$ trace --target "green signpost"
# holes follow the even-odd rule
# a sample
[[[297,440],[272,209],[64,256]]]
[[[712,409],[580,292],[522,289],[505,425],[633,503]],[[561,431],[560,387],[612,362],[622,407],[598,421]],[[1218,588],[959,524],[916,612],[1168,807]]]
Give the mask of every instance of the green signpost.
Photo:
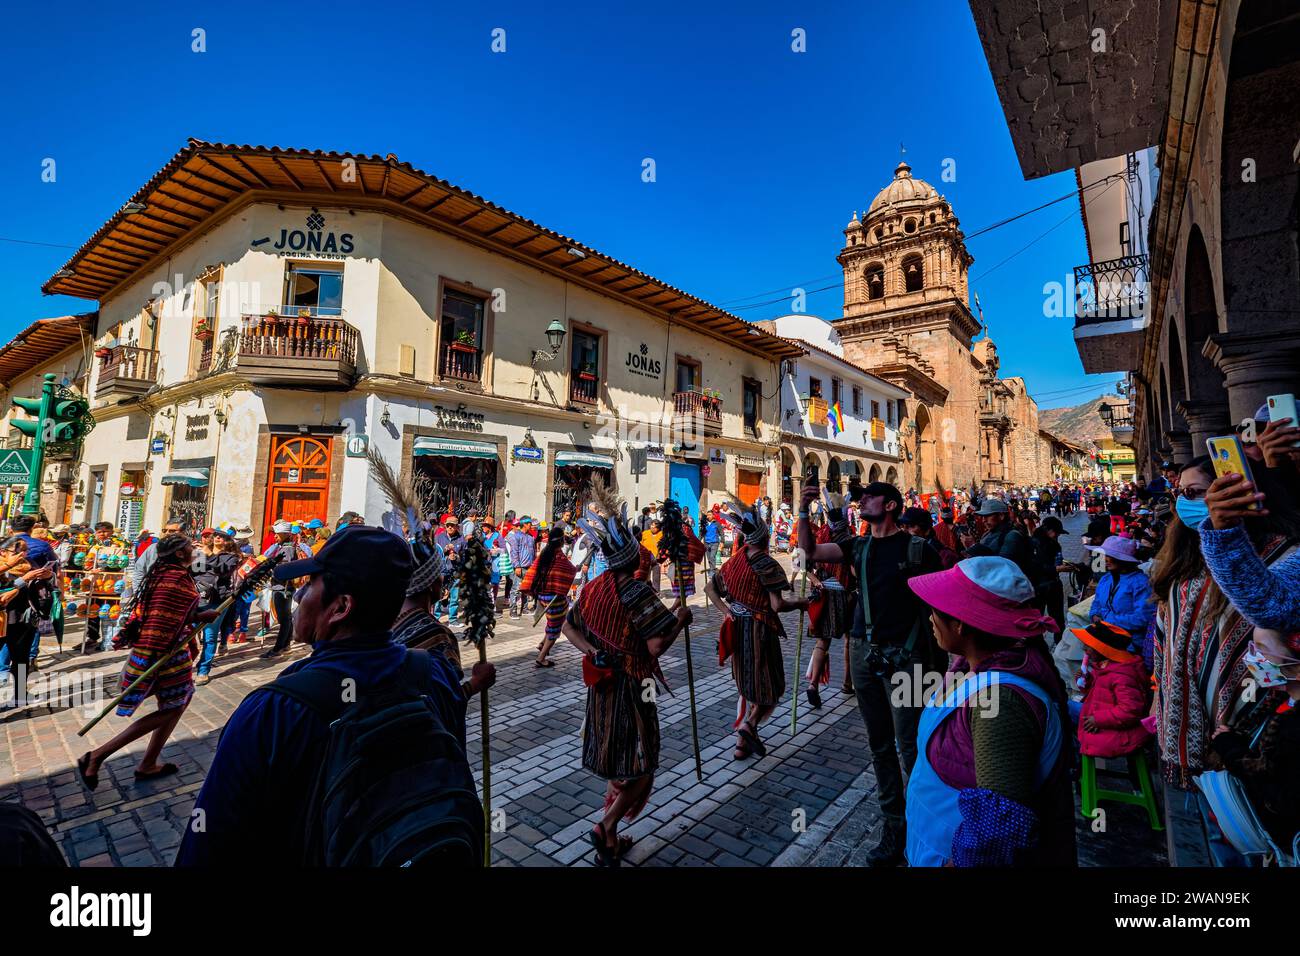
[[[10,423],[21,433],[33,438],[30,461],[30,475],[22,507],[22,513],[34,515],[40,512],[40,485],[42,478],[46,446],[58,443],[77,444],[93,426],[88,403],[66,389],[55,385],[56,376],[52,373],[46,373],[40,398],[12,398],[13,405],[34,416],[34,420],[14,420]]]

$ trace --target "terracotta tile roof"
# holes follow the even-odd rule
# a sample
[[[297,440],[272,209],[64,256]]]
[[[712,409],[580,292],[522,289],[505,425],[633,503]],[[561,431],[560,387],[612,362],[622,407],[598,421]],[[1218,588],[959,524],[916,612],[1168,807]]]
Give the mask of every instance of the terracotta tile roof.
[[[802,347],[767,332],[703,300],[400,160],[396,156],[211,143],[192,138],[44,284],[43,291],[99,300],[129,280],[167,250],[242,202],[294,197],[321,204],[397,210],[415,220],[491,250],[565,276],[577,283],[776,360],[804,355]]]
[[[98,312],[38,319],[0,348],[0,387],[8,388],[14,380],[23,377],[69,348],[83,342],[88,350],[92,346]]]

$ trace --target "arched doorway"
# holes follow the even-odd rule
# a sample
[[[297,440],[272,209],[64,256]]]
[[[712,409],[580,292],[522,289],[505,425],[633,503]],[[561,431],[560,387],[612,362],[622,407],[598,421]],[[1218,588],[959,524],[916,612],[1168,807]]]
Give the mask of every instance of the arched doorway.
[[[898,480],[898,471],[896,467],[891,465],[886,472],[885,480],[891,484],[897,486]]]
[[[821,477],[821,471],[819,461],[813,454],[809,453],[804,458],[802,469],[804,482],[807,483],[811,482],[815,483],[820,481]]]
[[[1207,340],[1219,330],[1218,313],[1213,274],[1203,236],[1199,227],[1194,225],[1190,231],[1186,252],[1184,284],[1185,336],[1187,371],[1187,399],[1183,406],[1183,413],[1191,435],[1193,453],[1205,448],[1205,438],[1226,433],[1230,418],[1222,376],[1203,353]],[[1175,315],[1171,318],[1176,325],[1180,318]]]
[[[832,456],[830,459],[826,474],[826,487],[828,491],[835,492],[841,491],[841,462],[839,458]]]
[[[881,481],[881,470],[879,464],[872,464],[868,476],[868,483]]]
[[[788,447],[781,447],[781,498],[783,503],[788,504],[793,508],[795,495],[794,480],[794,456]]]
[[[918,491],[932,486],[937,476],[937,452],[934,431],[929,408],[924,405],[918,405],[915,418],[916,428],[916,452],[914,466],[914,480],[911,487]]]
[[[290,436],[273,436],[270,452],[270,467],[262,532],[263,538],[277,520],[308,522],[315,517],[327,522],[330,479],[331,448],[328,439],[294,435]]]

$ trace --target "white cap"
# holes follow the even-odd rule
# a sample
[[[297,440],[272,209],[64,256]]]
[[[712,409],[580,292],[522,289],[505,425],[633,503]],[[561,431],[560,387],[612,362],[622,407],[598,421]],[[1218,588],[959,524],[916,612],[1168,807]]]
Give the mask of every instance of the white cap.
[[[292,525],[287,520],[280,520],[275,522],[272,530],[278,534],[286,534],[291,533]]]

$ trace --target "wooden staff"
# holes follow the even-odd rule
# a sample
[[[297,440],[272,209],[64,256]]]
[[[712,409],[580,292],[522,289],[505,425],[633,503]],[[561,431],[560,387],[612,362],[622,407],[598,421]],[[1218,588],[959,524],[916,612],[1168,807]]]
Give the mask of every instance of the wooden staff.
[[[796,645],[796,655],[794,665],[794,678],[792,682],[792,719],[791,730],[792,738],[797,732],[797,716],[801,673],[800,669],[802,641],[804,633],[805,619],[805,609],[800,609]],[[802,549],[796,548],[792,555],[792,567],[797,571],[801,572],[801,577],[799,597],[802,601],[806,594],[808,573],[804,566],[806,559]]]
[[[479,538],[473,536],[464,548],[461,569],[461,584],[468,621],[466,637],[477,645],[479,662],[487,662],[486,644],[494,629],[495,611],[491,597],[490,579],[491,575],[490,560],[487,549]],[[492,831],[491,794],[490,727],[488,692],[486,688],[480,691],[480,704],[484,831],[484,867],[491,867],[491,835]]]
[[[689,705],[694,758],[697,777],[697,782],[703,782],[701,754],[698,732],[698,727],[690,636],[690,628],[688,623],[684,629],[684,644],[687,673]],[[686,556],[687,540],[683,537],[679,546],[684,559],[675,562],[678,584],[678,592],[682,607],[686,606],[685,574],[684,565],[691,563]]]
[[[114,699],[96,716],[78,731],[78,736],[84,736],[129,694],[176,654],[180,647],[190,636],[188,629],[192,609],[178,632],[178,636],[162,656]],[[216,616],[213,621],[220,622],[236,599],[263,583],[283,557],[281,553],[258,565],[234,592],[216,608]]]

